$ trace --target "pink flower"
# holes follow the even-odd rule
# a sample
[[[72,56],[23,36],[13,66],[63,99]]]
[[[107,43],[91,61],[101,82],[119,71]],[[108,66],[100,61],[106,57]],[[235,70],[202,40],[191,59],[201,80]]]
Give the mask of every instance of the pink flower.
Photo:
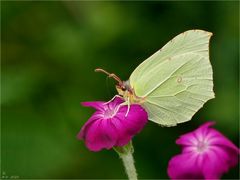
[[[176,142],[178,144],[182,146],[182,154],[177,155],[170,160],[168,167],[168,174],[171,179],[219,179],[223,173],[227,172],[231,167],[235,166],[238,162],[239,150],[234,144],[218,131],[210,127],[215,123],[213,122],[207,122],[194,131],[181,136]]]
[[[127,113],[128,106],[126,105],[118,107],[123,101],[122,99],[117,97],[112,101],[108,103],[102,102],[86,102],[82,103],[83,106],[92,107],[96,109],[96,111],[90,118],[82,128],[77,137],[80,139],[85,141],[85,143],[89,150],[94,151],[99,151],[104,148],[109,149],[115,146],[123,146],[129,143],[133,136],[141,131],[147,122],[148,117],[146,111],[139,105],[135,104],[131,105],[128,114]]]

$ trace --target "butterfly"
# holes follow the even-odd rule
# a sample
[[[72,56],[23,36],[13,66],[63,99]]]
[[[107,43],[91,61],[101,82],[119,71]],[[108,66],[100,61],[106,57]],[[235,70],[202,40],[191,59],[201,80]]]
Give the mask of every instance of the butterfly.
[[[173,126],[191,120],[192,116],[210,99],[214,98],[213,83],[213,72],[209,57],[209,44],[212,34],[213,33],[201,30],[190,30],[180,34],[171,40],[159,50],[139,65],[132,73],[128,81],[123,81],[117,76],[102,69],[96,69],[97,72],[104,72],[110,77],[114,78],[118,83],[116,86],[118,93],[128,104],[140,104],[147,111],[149,120],[150,120],[163,126]]]

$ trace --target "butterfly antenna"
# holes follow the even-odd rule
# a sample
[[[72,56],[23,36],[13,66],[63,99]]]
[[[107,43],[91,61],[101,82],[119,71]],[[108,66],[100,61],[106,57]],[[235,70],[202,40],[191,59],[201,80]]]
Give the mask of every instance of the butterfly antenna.
[[[108,77],[111,77],[116,80],[119,84],[120,85],[124,84],[123,83],[121,79],[116,75],[112,73],[110,73],[100,68],[95,69],[95,72],[100,72],[104,73],[108,75]]]

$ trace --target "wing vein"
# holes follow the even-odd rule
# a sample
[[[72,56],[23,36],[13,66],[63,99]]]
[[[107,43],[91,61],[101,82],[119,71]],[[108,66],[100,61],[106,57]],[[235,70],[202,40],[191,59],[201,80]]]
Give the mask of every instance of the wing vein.
[[[143,96],[144,97],[148,96],[150,94],[156,89],[160,86],[170,78],[171,78],[173,74],[174,74],[187,64],[187,63],[191,60],[187,61],[183,64],[180,66],[169,75],[169,76],[159,83]]]
[[[163,109],[172,113],[177,114],[180,116],[185,117],[183,118],[188,118],[182,114],[178,113],[178,112],[170,110],[170,109],[163,107],[158,104],[155,103],[149,100],[146,101],[151,104],[160,108],[161,109]],[[177,122],[175,119],[175,118],[173,119]]]

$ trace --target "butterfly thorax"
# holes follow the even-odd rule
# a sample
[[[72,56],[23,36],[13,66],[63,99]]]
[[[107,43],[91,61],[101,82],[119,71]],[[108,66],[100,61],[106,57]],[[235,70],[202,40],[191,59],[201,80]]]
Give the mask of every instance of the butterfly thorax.
[[[123,81],[122,84],[120,84],[116,85],[116,89],[117,89],[119,95],[123,97],[125,101],[130,101],[131,104],[142,104],[144,102],[144,98],[143,98],[136,96],[134,89],[135,88],[132,88],[129,82],[129,80],[125,81]]]

